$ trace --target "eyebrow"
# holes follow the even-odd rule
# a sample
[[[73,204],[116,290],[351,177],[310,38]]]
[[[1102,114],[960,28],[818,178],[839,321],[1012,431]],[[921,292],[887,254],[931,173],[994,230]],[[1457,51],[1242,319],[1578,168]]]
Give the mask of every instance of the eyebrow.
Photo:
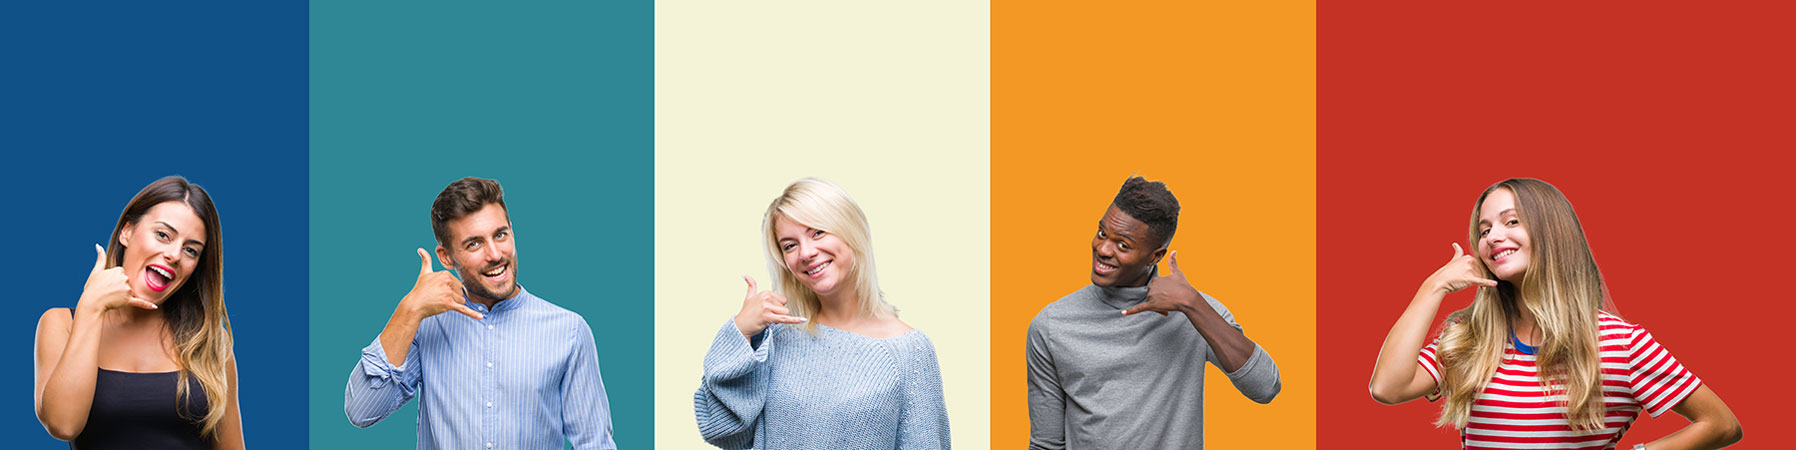
[[[1137,242],[1137,239],[1129,233],[1111,230],[1107,228],[1102,220],[1098,221],[1099,229],[1107,233],[1127,239],[1131,243]]]
[[[175,234],[180,234],[180,232],[177,228],[166,222],[159,220],[155,222],[170,230],[175,232]],[[202,241],[198,240],[189,238],[185,242],[199,245],[203,247],[206,244]]]
[[[1497,217],[1501,217],[1507,214],[1513,213],[1515,210],[1514,208],[1510,208],[1498,212],[1496,215]],[[1491,222],[1487,219],[1481,218],[1478,223],[1481,225],[1485,225]]]

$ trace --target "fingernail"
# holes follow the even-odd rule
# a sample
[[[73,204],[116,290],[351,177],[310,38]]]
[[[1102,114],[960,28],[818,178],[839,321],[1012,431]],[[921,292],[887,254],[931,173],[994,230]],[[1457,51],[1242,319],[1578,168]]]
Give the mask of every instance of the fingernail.
[[[808,322],[808,318],[802,317],[798,317],[799,322],[801,323]]]
[[[100,245],[96,243],[97,244],[94,244],[96,251],[96,252],[100,252],[102,253],[104,252],[104,248]]]

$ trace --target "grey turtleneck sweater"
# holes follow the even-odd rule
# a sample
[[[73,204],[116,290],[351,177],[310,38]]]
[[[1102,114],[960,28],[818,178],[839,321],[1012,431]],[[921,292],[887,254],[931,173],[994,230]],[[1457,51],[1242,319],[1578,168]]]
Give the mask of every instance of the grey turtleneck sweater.
[[[1030,449],[1201,449],[1203,445],[1203,392],[1206,361],[1222,367],[1211,347],[1182,313],[1120,315],[1120,311],[1144,302],[1148,287],[1112,288],[1089,285],[1045,307],[1030,323],[1027,340],[1028,394],[1031,428]],[[1256,343],[1252,355],[1238,370],[1227,374],[1238,391],[1256,402],[1269,403],[1280,390],[1279,372],[1272,358]],[[1228,324],[1241,329],[1227,308],[1211,296],[1199,293]]]

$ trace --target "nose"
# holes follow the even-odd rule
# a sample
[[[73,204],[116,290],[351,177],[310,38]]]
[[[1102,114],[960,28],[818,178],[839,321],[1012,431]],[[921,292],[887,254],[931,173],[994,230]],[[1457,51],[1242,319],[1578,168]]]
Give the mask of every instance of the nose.
[[[1114,258],[1115,249],[1114,244],[1107,240],[1104,240],[1099,242],[1095,248],[1100,256],[1107,258]]]
[[[818,256],[820,252],[820,249],[810,243],[800,243],[799,255],[802,260],[808,261]]]

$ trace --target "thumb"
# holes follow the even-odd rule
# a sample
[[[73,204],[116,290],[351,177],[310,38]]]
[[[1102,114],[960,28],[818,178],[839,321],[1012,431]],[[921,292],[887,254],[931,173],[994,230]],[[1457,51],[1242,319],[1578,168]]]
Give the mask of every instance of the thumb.
[[[755,280],[750,276],[744,275],[743,278],[745,280],[747,287],[747,292],[744,297],[753,296],[757,291],[757,285]]]
[[[1178,261],[1178,251],[1171,251],[1169,258],[1170,259],[1169,266],[1173,274],[1182,274],[1182,270],[1179,266]]]
[[[424,248],[418,248],[417,251],[421,259],[421,267],[420,276],[433,272],[432,262],[428,253]]]
[[[1458,258],[1465,254],[1463,250],[1459,244],[1455,242],[1452,245],[1454,249],[1454,253],[1453,258]]]
[[[97,253],[97,257],[93,269],[94,271],[98,271],[104,269],[107,258],[106,250],[98,244],[95,244],[95,248]]]

